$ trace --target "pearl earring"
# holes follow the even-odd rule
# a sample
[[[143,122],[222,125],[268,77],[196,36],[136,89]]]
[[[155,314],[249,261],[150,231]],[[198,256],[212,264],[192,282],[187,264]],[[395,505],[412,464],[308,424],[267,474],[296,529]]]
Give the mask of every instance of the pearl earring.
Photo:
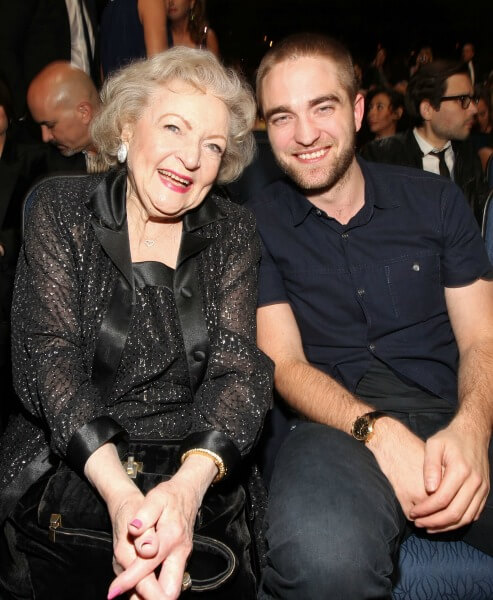
[[[119,163],[123,163],[126,161],[128,152],[127,146],[122,142],[121,143],[117,152],[117,158]]]

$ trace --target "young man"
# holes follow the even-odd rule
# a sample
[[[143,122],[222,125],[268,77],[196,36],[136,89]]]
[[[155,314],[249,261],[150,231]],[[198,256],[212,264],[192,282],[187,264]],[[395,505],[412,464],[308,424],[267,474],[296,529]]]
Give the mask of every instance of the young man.
[[[361,153],[364,158],[372,161],[418,168],[450,178],[461,188],[476,216],[477,220],[481,222],[483,209],[488,191],[479,159],[475,150],[468,140],[477,110],[477,101],[466,65],[449,61],[435,61],[419,69],[410,81],[406,92],[409,115],[416,126],[406,131],[384,139],[374,141],[364,147]]]
[[[277,457],[271,482],[268,518],[269,563],[263,578],[260,598],[304,599],[317,598],[390,598],[394,555],[405,532],[413,525],[435,537],[450,530],[484,551],[493,553],[493,506],[489,491],[489,454],[493,417],[493,289],[490,267],[477,226],[460,190],[447,179],[412,169],[365,163],[354,158],[354,137],[364,115],[363,98],[357,91],[350,55],[339,43],[317,35],[297,35],[280,42],[264,58],[258,70],[257,91],[273,152],[289,178],[270,185],[250,207],[255,213],[264,247],[260,277],[258,339],[260,347],[276,362],[275,385],[286,402],[302,417],[286,437]]]

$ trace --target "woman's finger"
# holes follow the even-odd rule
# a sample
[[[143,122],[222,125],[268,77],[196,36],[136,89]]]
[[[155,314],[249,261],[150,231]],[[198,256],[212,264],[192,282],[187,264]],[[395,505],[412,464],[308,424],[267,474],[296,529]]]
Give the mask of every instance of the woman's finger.
[[[151,493],[146,496],[146,497],[142,505],[132,519],[128,526],[128,532],[133,536],[141,535],[144,531],[154,527],[157,522],[165,511],[166,510],[167,502],[166,496],[162,494],[157,498]]]
[[[151,529],[146,530],[140,535],[134,538],[133,542],[135,549],[137,555],[143,558],[150,558],[154,557],[157,553],[159,549],[159,542],[154,528],[149,528]]]
[[[167,600],[175,600],[183,590],[184,578],[184,573],[187,559],[190,553],[191,547],[191,543],[190,546],[181,546],[179,550],[169,555],[162,567],[158,579],[159,584],[165,595],[164,598]],[[188,581],[188,577],[185,579]]]
[[[155,556],[155,557],[146,559],[146,558],[137,557],[131,564],[126,567],[124,571],[117,576],[110,585],[110,594],[116,594],[111,597],[115,597],[134,588],[149,575],[152,574],[156,583],[155,589],[160,589],[154,574],[154,570],[161,564],[162,560],[161,556]]]

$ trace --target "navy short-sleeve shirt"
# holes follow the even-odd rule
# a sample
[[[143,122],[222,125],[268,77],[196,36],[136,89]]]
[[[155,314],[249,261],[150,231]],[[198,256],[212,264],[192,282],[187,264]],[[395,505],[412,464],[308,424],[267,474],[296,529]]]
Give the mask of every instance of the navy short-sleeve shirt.
[[[443,287],[465,286],[480,278],[492,278],[492,272],[475,219],[459,188],[444,178],[420,170],[365,162],[359,158],[365,181],[365,205],[345,226],[311,204],[287,178],[268,186],[249,206],[256,216],[263,247],[259,284],[259,305],[287,302],[291,305],[301,333],[305,353],[310,363],[335,378],[353,392],[375,356],[409,380],[454,406],[457,401],[457,380],[458,350],[448,316]]]

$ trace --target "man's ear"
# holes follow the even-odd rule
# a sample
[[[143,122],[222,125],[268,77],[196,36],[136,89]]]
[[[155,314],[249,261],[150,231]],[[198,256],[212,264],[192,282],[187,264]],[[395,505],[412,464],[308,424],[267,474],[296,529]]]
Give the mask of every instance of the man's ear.
[[[426,99],[421,101],[419,109],[420,109],[420,114],[422,118],[426,121],[430,121],[432,117],[434,112],[437,110],[433,107],[428,99]]]
[[[82,121],[85,125],[89,125],[93,117],[93,108],[89,101],[81,101],[77,106],[77,111]]]
[[[365,106],[365,101],[364,97],[360,92],[356,96],[354,103],[354,113],[355,127],[356,131],[360,130],[362,122],[364,116]]]

